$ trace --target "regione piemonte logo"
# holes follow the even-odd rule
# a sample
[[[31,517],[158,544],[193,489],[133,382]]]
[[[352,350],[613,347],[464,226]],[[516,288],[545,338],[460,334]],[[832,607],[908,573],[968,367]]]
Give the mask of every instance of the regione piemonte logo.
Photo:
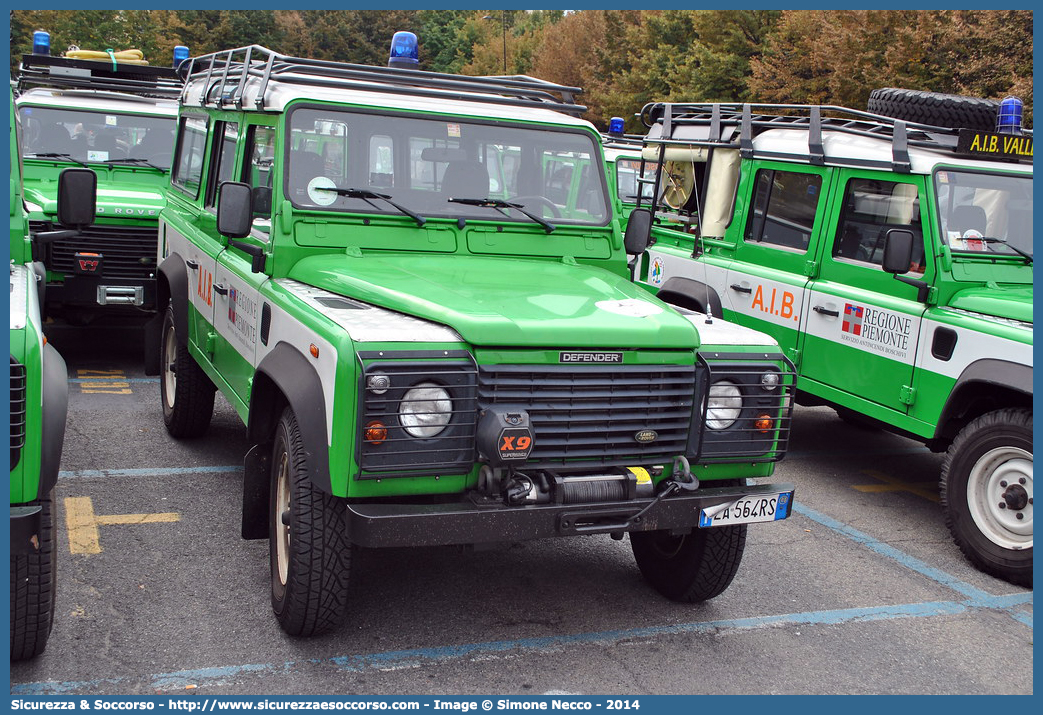
[[[842,324],[842,331],[861,337],[864,312],[864,307],[854,305],[847,303],[845,305],[844,316]]]

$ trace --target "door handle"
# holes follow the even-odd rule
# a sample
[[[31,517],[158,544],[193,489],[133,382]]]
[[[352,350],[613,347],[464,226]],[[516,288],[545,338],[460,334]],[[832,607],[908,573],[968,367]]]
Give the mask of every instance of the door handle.
[[[191,260],[187,260],[186,263],[187,267],[192,270],[196,270],[198,269],[200,264],[197,262]]]
[[[213,284],[212,289],[217,294],[224,296],[228,294],[228,288],[221,284]]]
[[[738,284],[731,284],[730,288],[738,292],[748,294],[752,294],[752,289]]]
[[[839,311],[829,309],[823,306],[814,306],[813,309],[816,312],[820,314],[832,317],[839,317]]]

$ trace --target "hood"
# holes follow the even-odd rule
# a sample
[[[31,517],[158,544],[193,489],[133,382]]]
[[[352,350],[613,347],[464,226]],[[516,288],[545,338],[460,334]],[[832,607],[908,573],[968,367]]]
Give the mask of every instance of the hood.
[[[321,255],[303,259],[290,271],[289,278],[335,293],[452,327],[471,345],[588,348],[698,348],[698,334],[690,322],[643,289],[620,276],[596,267],[553,262],[459,255],[380,255],[358,257]]]
[[[986,287],[969,288],[955,293],[949,304],[952,308],[1003,318],[1012,319],[1031,324],[1033,320],[1033,289],[1031,285],[1025,286],[1005,287],[994,284]]]
[[[97,218],[137,218],[158,220],[159,213],[165,204],[164,188],[169,180],[166,175],[123,172],[110,173],[98,170]],[[38,205],[46,215],[57,214],[57,181],[42,182],[27,181],[24,188],[25,198],[28,203]]]

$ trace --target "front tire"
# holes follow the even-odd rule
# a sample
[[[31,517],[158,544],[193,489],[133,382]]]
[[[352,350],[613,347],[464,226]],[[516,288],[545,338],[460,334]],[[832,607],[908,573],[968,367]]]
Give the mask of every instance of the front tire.
[[[216,387],[190,354],[186,346],[179,343],[176,334],[172,307],[168,307],[165,314],[161,334],[160,356],[161,362],[160,383],[164,422],[169,434],[176,438],[189,438],[202,436],[207,430],[212,418]]]
[[[722,594],[731,583],[740,565],[745,548],[747,529],[746,524],[702,529],[694,527],[691,532],[682,536],[673,536],[667,531],[630,532],[631,545],[637,564],[646,581],[661,594],[671,600],[690,603],[708,600]]]
[[[33,554],[11,554],[10,613],[10,657],[13,662],[35,657],[44,651],[53,623],[57,575],[52,506],[54,489],[39,501],[41,508],[41,524],[38,550]]]
[[[951,444],[943,463],[941,477],[941,497],[947,525],[961,551],[980,570],[1021,586],[1032,587],[1033,530],[1032,413],[1029,409],[1002,409],[982,415],[966,426]]]
[[[286,407],[276,428],[273,449],[269,525],[272,608],[283,630],[293,636],[311,636],[330,630],[343,621],[347,608],[347,594],[351,562],[351,546],[346,537],[346,508],[342,500],[318,489],[309,478],[305,452],[299,425],[292,410]]]

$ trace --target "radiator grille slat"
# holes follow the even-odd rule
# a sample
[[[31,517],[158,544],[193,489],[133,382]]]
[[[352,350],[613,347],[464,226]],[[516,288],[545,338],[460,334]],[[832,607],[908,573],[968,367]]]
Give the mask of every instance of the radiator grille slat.
[[[673,456],[686,453],[691,424],[695,386],[695,366],[619,365],[483,365],[479,367],[479,406],[484,408],[496,405],[508,405],[527,410],[534,433],[534,445],[526,467],[562,467],[576,461],[599,465],[645,464],[669,461]],[[636,434],[649,431],[656,432],[656,439],[649,443],[638,443]]]
[[[11,356],[10,371],[10,402],[11,470],[16,467],[20,459],[22,449],[25,445],[26,433],[26,393],[27,389],[26,368]]]

